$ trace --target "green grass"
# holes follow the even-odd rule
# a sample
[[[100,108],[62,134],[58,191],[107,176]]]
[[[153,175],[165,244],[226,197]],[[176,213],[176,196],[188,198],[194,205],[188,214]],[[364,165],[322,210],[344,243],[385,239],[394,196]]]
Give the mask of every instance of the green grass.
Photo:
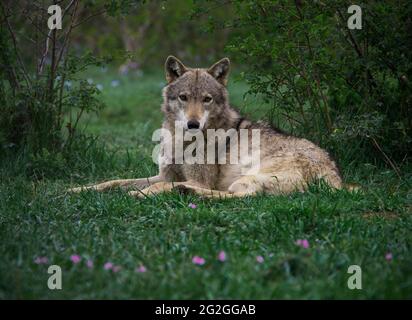
[[[206,298],[284,298],[333,298],[412,298],[412,228],[410,187],[412,180],[408,167],[404,167],[402,181],[392,172],[367,164],[354,168],[342,166],[346,179],[363,185],[362,193],[334,192],[320,186],[313,186],[308,192],[276,197],[270,196],[221,201],[203,200],[197,197],[168,194],[141,200],[131,198],[119,190],[103,194],[88,192],[76,195],[67,195],[63,192],[68,186],[117,178],[143,177],[156,173],[156,167],[151,161],[151,134],[161,123],[160,107],[163,78],[157,74],[123,77],[110,72],[104,74],[97,71],[89,75],[97,83],[103,84],[102,98],[108,106],[99,116],[89,116],[82,121],[87,133],[97,135],[106,144],[92,143],[87,151],[79,151],[74,168],[57,168],[53,175],[40,179],[29,179],[23,174],[26,163],[3,161],[0,168],[0,298]],[[267,111],[258,99],[242,99],[247,87],[242,83],[232,83],[230,87],[231,98],[235,105],[259,118]],[[51,264],[62,266],[64,289],[53,291],[47,288],[47,265],[37,265],[32,261],[38,256],[47,256]],[[349,265],[361,265],[363,290],[348,290]],[[109,260],[123,269],[116,273],[104,270],[102,265]],[[207,260],[204,266],[196,266],[190,261],[195,254]],[[310,249],[297,247],[295,240],[304,238],[310,241]],[[79,254],[84,258],[77,266],[68,259],[73,254]],[[226,251],[227,261],[219,262],[216,258],[220,250]],[[147,272],[138,274],[133,270],[142,263],[147,267]],[[87,269],[85,259],[94,260],[94,269]],[[119,87],[109,86],[112,79],[120,79]],[[394,254],[392,262],[384,259],[387,252]],[[255,260],[259,254],[265,258],[261,265]],[[190,202],[197,204],[197,209],[188,208]],[[46,162],[35,165],[51,166]]]

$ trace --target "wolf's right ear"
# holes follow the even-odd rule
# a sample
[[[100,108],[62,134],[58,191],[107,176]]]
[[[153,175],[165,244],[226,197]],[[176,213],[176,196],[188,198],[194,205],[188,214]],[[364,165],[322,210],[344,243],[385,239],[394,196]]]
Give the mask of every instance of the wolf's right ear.
[[[187,70],[183,63],[180,60],[173,56],[169,56],[166,60],[165,65],[165,70],[167,82],[170,83],[177,79],[179,77],[183,75]]]

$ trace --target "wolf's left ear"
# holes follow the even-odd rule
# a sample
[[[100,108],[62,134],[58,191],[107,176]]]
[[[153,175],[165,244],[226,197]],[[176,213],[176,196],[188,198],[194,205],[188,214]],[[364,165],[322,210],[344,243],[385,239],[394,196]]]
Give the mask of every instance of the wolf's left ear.
[[[176,79],[184,74],[187,70],[186,68],[180,60],[173,56],[169,56],[166,61],[165,64],[165,70],[167,82],[170,83],[174,81]]]
[[[230,68],[230,62],[229,58],[224,58],[219,61],[215,63],[212,67],[211,67],[206,71],[210,74],[220,83],[225,86],[226,86],[228,80],[228,76]]]

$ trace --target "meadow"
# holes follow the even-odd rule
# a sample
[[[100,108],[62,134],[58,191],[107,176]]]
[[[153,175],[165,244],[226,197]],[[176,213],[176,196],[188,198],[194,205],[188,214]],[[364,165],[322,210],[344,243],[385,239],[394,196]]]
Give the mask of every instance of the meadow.
[[[218,200],[207,200],[194,196],[172,193],[145,199],[133,199],[120,189],[105,193],[87,192],[76,194],[65,194],[67,187],[119,178],[145,177],[156,173],[156,167],[151,158],[153,143],[151,139],[152,132],[160,126],[162,117],[160,112],[161,90],[165,83],[162,73],[152,72],[122,76],[111,70],[96,70],[87,75],[89,81],[99,85],[102,99],[107,106],[97,115],[88,115],[80,121],[86,135],[97,137],[87,140],[89,148],[78,150],[73,146],[76,157],[71,165],[63,166],[56,162],[33,159],[28,162],[23,159],[3,160],[0,166],[0,299],[62,299],[213,299],[339,299],[412,298],[412,263],[411,170],[408,166],[401,167],[401,178],[390,169],[369,164],[340,163],[345,180],[361,185],[360,192],[333,191],[321,185],[314,185],[305,193],[296,193],[286,196],[258,196],[253,198]],[[262,118],[268,110],[259,98],[244,95],[248,88],[242,81],[230,81],[229,90],[232,103],[254,119]],[[62,267],[62,290],[49,290],[47,267],[53,263]],[[349,265],[359,265],[362,269],[362,290],[350,290],[347,285]]]

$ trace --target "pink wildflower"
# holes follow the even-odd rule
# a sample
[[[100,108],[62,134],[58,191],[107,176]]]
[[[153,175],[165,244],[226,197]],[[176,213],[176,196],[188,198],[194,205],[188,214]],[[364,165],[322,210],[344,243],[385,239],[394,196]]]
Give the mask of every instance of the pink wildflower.
[[[259,255],[259,256],[256,257],[256,261],[259,263],[263,263],[264,262],[264,258],[263,257]]]
[[[306,249],[309,248],[309,241],[307,239],[303,239],[302,242],[302,247]]]
[[[141,273],[145,273],[147,270],[145,266],[144,265],[140,265],[139,267],[135,269],[135,272]]]
[[[88,259],[86,262],[86,266],[90,269],[94,267],[94,264],[92,260]]]
[[[75,264],[79,263],[81,261],[81,257],[78,255],[71,255],[70,258],[71,261]]]
[[[218,255],[218,260],[222,262],[226,261],[226,255],[225,251],[220,251]]]
[[[37,264],[47,264],[49,261],[47,257],[43,256],[38,256],[40,257],[36,257],[34,260],[34,263]]]
[[[192,259],[192,263],[198,265],[204,265],[205,263],[205,259],[201,257],[197,256],[194,256]]]
[[[306,249],[309,248],[310,244],[309,246],[309,241],[306,239],[299,239],[297,240],[296,241],[296,245],[297,245],[301,247]]]
[[[107,270],[112,270],[113,268],[113,263],[109,262],[106,262],[104,265],[104,269]]]

